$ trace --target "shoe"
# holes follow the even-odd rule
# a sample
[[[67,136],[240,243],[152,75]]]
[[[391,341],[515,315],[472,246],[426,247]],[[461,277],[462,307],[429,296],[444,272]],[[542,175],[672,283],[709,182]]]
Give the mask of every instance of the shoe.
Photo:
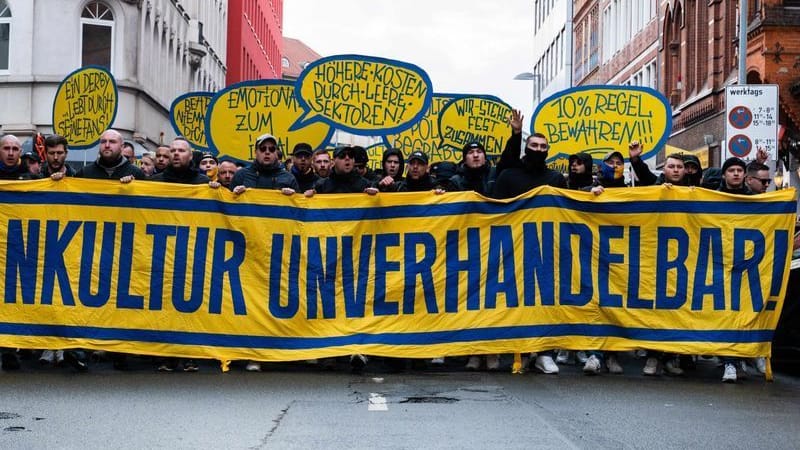
[[[359,354],[354,354],[356,355],[351,355],[350,359],[351,371],[353,373],[362,373],[365,367],[367,362],[367,358],[363,355]]]
[[[584,374],[591,375],[596,375],[600,373],[601,364],[599,359],[594,355],[590,355],[583,367]]]
[[[585,364],[588,359],[588,354],[584,351],[579,351],[577,352],[576,353],[576,357],[577,361],[581,364]]]
[[[566,364],[568,361],[570,357],[570,351],[566,350],[559,350],[557,354],[556,361],[556,363],[561,364]]]
[[[61,353],[64,360],[78,372],[88,372],[88,364],[87,359],[85,355],[82,351],[76,350],[69,350]]]
[[[536,359],[534,364],[535,368],[545,374],[559,374],[559,368],[550,356],[544,355],[539,355]]]
[[[638,349],[637,351],[636,349],[635,356],[637,358],[642,358],[647,357],[647,351],[642,349]]]
[[[499,355],[493,354],[495,355],[487,355],[486,358],[486,364],[487,370],[491,371],[495,371],[499,370],[500,362],[500,360]]]
[[[739,360],[738,364],[737,373],[737,377],[740,379],[744,379],[748,378],[749,373],[748,368],[746,362],[743,358],[742,360]]]
[[[616,356],[612,355],[608,355],[606,359],[606,365],[608,369],[609,373],[617,375],[623,373],[623,369],[617,360]]]
[[[680,360],[676,357],[669,359],[664,365],[665,372],[670,375],[677,376],[683,375],[684,373],[683,369],[681,369],[680,364]]]
[[[0,360],[0,365],[4,371],[14,371],[20,369],[20,361],[16,353],[8,351],[10,352],[2,353]]]
[[[258,362],[253,361],[249,361],[244,369],[249,372],[260,372],[261,370],[261,364]]]
[[[469,357],[468,361],[465,367],[468,370],[475,371],[479,370],[481,363],[480,357],[478,356],[473,356]]]
[[[430,360],[430,364],[433,365],[442,365],[446,362],[445,361],[443,357],[437,357],[439,358],[434,358]]]
[[[63,350],[59,350],[55,352],[55,364],[57,365],[61,365],[65,360],[65,353]]]
[[[649,376],[654,376],[658,374],[658,369],[659,363],[657,358],[649,356],[643,369],[643,374]]]
[[[761,374],[765,374],[766,372],[766,358],[764,357],[758,357],[753,360],[756,370]]]
[[[55,352],[51,350],[43,350],[38,360],[41,366],[51,365],[54,364],[55,360]]]
[[[195,372],[199,371],[199,367],[197,363],[193,360],[189,359],[183,362],[183,371],[186,372]]]
[[[164,358],[161,362],[157,368],[157,371],[162,372],[172,372],[176,370],[178,363],[174,358]],[[116,362],[115,367],[116,369]]]
[[[726,383],[735,383],[737,380],[737,371],[735,365],[731,363],[726,363],[724,367],[724,375],[723,373],[722,381]]]

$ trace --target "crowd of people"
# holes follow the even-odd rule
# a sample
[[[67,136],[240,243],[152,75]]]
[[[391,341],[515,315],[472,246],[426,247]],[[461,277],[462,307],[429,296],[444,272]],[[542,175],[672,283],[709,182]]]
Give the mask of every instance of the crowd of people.
[[[655,175],[641,159],[643,148],[639,142],[630,142],[628,157],[632,171],[629,182],[624,177],[625,156],[617,151],[609,152],[597,166],[587,152],[569,155],[569,172],[565,175],[547,167],[549,145],[545,136],[536,132],[523,140],[521,112],[514,110],[509,118],[512,134],[498,161],[490,161],[481,142],[470,142],[463,146],[460,163],[442,161],[431,164],[428,154],[418,150],[390,148],[383,153],[380,170],[369,170],[367,150],[357,146],[339,146],[331,152],[302,143],[295,145],[289,158],[285,160],[277,138],[269,134],[260,135],[253,144],[254,159],[246,164],[232,159],[194,151],[189,141],[180,137],[136,159],[134,146],[125,141],[118,131],[111,129],[104,132],[99,141],[98,157],[95,161],[76,170],[66,163],[69,147],[67,140],[59,135],[46,136],[39,149],[22,153],[19,139],[11,134],[0,137],[0,180],[26,180],[48,177],[56,181],[68,177],[118,180],[122,183],[144,180],[188,184],[206,184],[212,189],[227,188],[237,196],[249,189],[275,189],[286,195],[304,195],[308,197],[332,193],[363,193],[369,195],[383,195],[394,192],[431,192],[436,195],[454,191],[474,191],[490,198],[512,198],[542,185],[585,191],[600,195],[607,189],[650,185],[693,186],[741,195],[764,193],[771,182],[766,153],[759,149],[756,160],[748,163],[735,157],[725,160],[721,168],[703,168],[696,156],[675,154],[667,157],[661,175]],[[616,375],[623,372],[617,353],[588,350],[584,352],[551,351],[534,354],[522,359],[522,364],[546,374],[558,374],[559,366],[576,356],[586,374],[597,374],[604,370]],[[682,374],[694,358],[647,351],[643,375]],[[88,370],[87,355],[82,350],[42,350],[39,359],[44,364],[56,364],[65,361],[80,371]],[[198,364],[192,359],[164,358],[157,363],[160,371],[197,371]],[[475,355],[467,359],[466,369],[498,370],[500,355]],[[735,382],[747,365],[742,360],[723,358],[723,381]],[[5,348],[2,353],[2,369],[11,371],[20,367],[17,350]],[[365,355],[351,355],[350,363],[354,371],[362,371],[369,361]],[[112,354],[114,368],[126,369],[126,355]],[[247,371],[261,371],[260,361],[248,361]],[[762,357],[752,363],[759,372],[765,371],[765,362]],[[429,364],[442,364],[445,358],[434,358]]]

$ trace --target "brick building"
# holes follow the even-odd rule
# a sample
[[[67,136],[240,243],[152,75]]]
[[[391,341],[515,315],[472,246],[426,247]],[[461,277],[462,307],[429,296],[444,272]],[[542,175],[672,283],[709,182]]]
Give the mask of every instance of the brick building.
[[[280,79],[282,74],[281,60],[283,40],[282,36],[283,10],[283,0],[228,0],[228,9],[227,64],[226,84],[230,85],[244,80],[263,79]]]

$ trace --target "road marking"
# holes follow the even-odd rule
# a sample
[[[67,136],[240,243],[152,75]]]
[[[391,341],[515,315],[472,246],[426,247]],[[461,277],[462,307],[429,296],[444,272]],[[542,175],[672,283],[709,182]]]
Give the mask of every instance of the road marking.
[[[385,397],[380,394],[376,393],[370,393],[370,397],[368,401],[368,411],[388,411],[388,405]]]

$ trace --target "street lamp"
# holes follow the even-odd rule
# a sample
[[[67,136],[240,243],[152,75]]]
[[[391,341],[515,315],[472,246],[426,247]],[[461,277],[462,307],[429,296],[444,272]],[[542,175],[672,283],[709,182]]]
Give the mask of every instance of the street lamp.
[[[540,101],[541,85],[541,74],[534,73],[530,72],[524,72],[516,75],[513,79],[516,80],[533,80],[533,103],[536,104]]]

